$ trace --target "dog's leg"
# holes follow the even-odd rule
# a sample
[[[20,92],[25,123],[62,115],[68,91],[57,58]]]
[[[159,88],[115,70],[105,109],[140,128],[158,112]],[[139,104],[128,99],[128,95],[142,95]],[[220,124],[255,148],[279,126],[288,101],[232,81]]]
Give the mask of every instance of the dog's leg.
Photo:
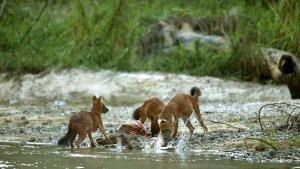
[[[107,141],[108,140],[110,143],[110,140],[106,133],[105,129],[103,125],[102,119],[100,118],[99,120],[98,127],[101,133],[103,134]]]
[[[173,138],[174,139],[176,139],[178,127],[178,117],[174,117],[175,120],[174,121],[175,125],[174,123]]]
[[[142,115],[142,118],[141,116],[140,120],[143,125],[146,120],[147,116]]]
[[[191,120],[187,117],[184,117],[183,120],[186,125],[189,129],[190,133],[190,140],[193,134],[194,128],[190,121]]]
[[[93,140],[91,130],[90,132],[89,130],[88,135],[90,141],[91,147],[96,147],[96,146]]]
[[[205,125],[201,115],[199,105],[197,101],[197,100],[192,99],[192,101],[191,99],[192,103],[195,115],[196,115],[196,118],[202,127],[204,131],[204,134],[207,135],[208,131],[208,129],[206,125]]]
[[[78,131],[79,136],[77,140],[75,142],[76,147],[77,145],[77,148],[80,148],[80,143],[83,142],[87,134],[85,130],[82,129]]]
[[[76,132],[75,132],[71,134],[70,138],[70,142],[71,148],[75,148],[74,147],[73,143],[76,137]]]

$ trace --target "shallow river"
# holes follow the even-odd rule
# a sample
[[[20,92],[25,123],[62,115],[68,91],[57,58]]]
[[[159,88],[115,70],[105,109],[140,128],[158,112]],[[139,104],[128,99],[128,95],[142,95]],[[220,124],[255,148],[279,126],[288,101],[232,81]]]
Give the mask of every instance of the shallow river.
[[[216,169],[256,169],[260,168],[267,169],[290,169],[300,167],[300,163],[253,163],[231,160],[220,160],[219,155],[206,154],[208,155],[192,152],[188,152],[181,154],[174,152],[147,153],[143,153],[139,151],[121,152],[104,150],[96,148],[92,149],[91,148],[70,150],[69,148],[64,148],[51,145],[37,145],[29,144],[7,143],[0,143],[0,168],[80,168],[92,168],[115,169],[126,168],[135,169],[133,168],[142,169],[178,168],[201,169],[205,169],[209,168]]]

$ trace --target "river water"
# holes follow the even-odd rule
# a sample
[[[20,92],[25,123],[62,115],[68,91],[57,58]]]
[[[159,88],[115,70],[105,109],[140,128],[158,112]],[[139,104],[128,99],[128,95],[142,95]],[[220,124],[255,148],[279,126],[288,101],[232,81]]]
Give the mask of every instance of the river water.
[[[8,143],[0,143],[0,168],[79,168],[89,168],[87,169],[95,168],[112,169],[127,168],[136,169],[144,168],[142,169],[178,168],[201,169],[211,168],[216,169],[256,169],[260,168],[269,169],[292,169],[300,166],[300,164],[294,163],[254,163],[232,160],[220,160],[219,155],[209,154],[203,154],[188,152],[181,154],[174,152],[146,153],[138,151],[120,152],[104,150],[99,148],[95,148],[77,149],[71,150],[67,148],[58,147],[53,145],[38,145],[30,144]]]

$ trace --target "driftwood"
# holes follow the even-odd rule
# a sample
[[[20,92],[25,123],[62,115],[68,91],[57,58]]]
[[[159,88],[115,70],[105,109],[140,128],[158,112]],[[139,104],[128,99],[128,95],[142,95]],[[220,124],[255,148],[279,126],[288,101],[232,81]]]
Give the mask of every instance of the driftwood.
[[[261,107],[258,112],[258,121],[261,129],[262,131],[271,126],[266,126],[265,122],[263,121],[267,121],[269,125],[270,124],[274,124],[273,129],[278,130],[286,129],[286,131],[290,130],[292,126],[296,126],[298,129],[299,132],[299,114],[295,111],[298,110],[300,111],[300,106],[292,104],[286,103],[270,103],[262,106]],[[286,119],[281,125],[277,126],[270,120],[263,120],[264,117],[262,116],[263,112],[262,110],[267,107],[273,108],[271,109],[274,111],[279,111],[279,109],[283,109],[285,111],[280,111],[285,114],[286,118]],[[288,109],[293,109],[290,111],[288,111]]]

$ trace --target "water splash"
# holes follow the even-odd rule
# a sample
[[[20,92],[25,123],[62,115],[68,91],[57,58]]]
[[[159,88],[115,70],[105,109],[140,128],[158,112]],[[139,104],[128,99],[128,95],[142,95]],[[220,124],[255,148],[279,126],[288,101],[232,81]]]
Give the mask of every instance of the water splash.
[[[183,127],[179,126],[181,128],[183,128],[183,131],[178,139],[178,142],[177,142],[174,140],[170,140],[167,145],[168,146],[162,147],[159,146],[159,147],[157,151],[165,150],[169,151],[173,151],[174,150],[180,155],[184,155],[184,150],[186,143],[186,133],[187,133],[186,129],[186,125],[188,121],[185,122]],[[160,141],[160,144],[157,143],[156,145],[161,145],[162,139],[161,137],[158,141]]]
[[[149,153],[153,150],[151,150],[151,146],[150,146],[149,142],[144,141],[143,144],[143,150],[142,148],[143,152],[148,153]]]
[[[118,152],[122,152],[123,148],[121,138],[118,137],[117,139],[117,143],[116,150]]]
[[[183,132],[181,134],[177,144],[175,147],[175,149],[178,154],[183,154],[184,152],[185,142],[186,132],[187,134],[186,127],[187,129],[186,125],[189,120],[189,118],[184,124],[183,128]]]
[[[156,137],[152,138],[148,141],[144,141],[143,144],[143,148],[144,146],[143,151],[146,153],[160,153],[162,152],[161,148],[162,140],[160,137]]]
[[[178,142],[178,143],[175,147],[177,153],[182,154],[183,154],[185,145],[185,142],[184,137],[181,137],[179,141]]]

